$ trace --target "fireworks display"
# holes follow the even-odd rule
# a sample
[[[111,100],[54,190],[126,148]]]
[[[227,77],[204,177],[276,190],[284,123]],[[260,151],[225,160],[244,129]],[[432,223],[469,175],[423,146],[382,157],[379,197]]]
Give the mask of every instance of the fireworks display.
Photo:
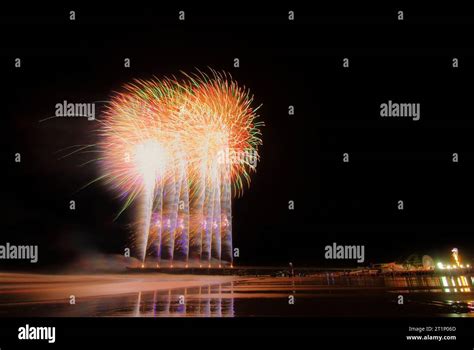
[[[179,261],[210,265],[214,260],[218,263],[232,263],[232,217],[231,200],[233,196],[241,195],[244,187],[250,183],[250,172],[255,171],[258,158],[258,148],[261,144],[260,128],[264,123],[257,121],[256,108],[252,107],[253,99],[248,90],[239,86],[228,74],[211,71],[210,75],[200,72],[190,75],[183,73],[182,78],[153,79],[148,81],[138,80],[125,86],[123,91],[114,95],[108,105],[100,131],[101,166],[105,182],[118,191],[124,202],[123,211],[137,200],[136,242],[142,262],[152,255],[159,262]]]

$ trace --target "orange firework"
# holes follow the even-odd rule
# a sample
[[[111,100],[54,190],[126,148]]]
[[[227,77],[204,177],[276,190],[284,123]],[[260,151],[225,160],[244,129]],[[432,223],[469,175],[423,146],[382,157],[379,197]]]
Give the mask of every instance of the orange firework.
[[[130,205],[138,195],[142,198],[139,238],[143,262],[149,248],[153,247],[158,259],[173,260],[177,254],[187,261],[194,258],[210,260],[214,258],[232,260],[231,248],[231,208],[230,203],[232,195],[242,193],[244,180],[249,184],[249,171],[255,171],[258,158],[258,148],[261,144],[259,128],[264,124],[256,120],[256,108],[252,108],[252,98],[247,90],[241,87],[227,75],[212,71],[212,77],[200,72],[192,75],[183,74],[183,79],[139,80],[125,86],[124,92],[115,95],[109,105],[100,132],[102,139],[101,144],[103,178],[126,198],[124,209]]]

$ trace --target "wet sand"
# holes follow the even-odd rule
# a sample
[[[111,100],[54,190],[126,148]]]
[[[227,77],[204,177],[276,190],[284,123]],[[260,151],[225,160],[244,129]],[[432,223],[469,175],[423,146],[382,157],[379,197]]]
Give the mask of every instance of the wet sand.
[[[339,276],[330,273],[317,276],[297,277],[271,277],[180,275],[149,273],[85,275],[43,275],[0,273],[0,316],[123,317],[245,317],[259,316],[276,317],[287,316],[336,317],[411,317],[415,316],[442,317],[474,317],[474,276],[450,277],[355,277]],[[76,305],[70,305],[70,295],[75,295]],[[404,303],[398,303],[401,295]]]
[[[120,294],[193,287],[212,284],[221,284],[236,280],[239,277],[229,276],[204,276],[157,274],[111,274],[89,275],[56,275],[34,274],[0,273],[0,305],[7,303],[10,299],[13,303],[28,302],[37,302],[69,300],[72,294],[77,298],[111,296]]]

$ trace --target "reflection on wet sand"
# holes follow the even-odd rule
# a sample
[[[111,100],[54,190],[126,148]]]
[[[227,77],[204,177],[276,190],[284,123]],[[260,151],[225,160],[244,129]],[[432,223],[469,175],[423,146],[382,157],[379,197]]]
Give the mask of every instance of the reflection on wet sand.
[[[456,293],[467,293],[471,292],[471,287],[474,283],[474,277],[464,276],[438,276],[434,277],[399,277],[385,278],[386,286],[400,288],[407,287],[405,292],[410,293],[425,291],[435,292]]]
[[[16,278],[0,286],[0,316],[123,317],[214,317],[269,316],[363,317],[380,316],[394,317],[425,316],[474,317],[474,298],[473,291],[474,279],[471,275],[419,276],[352,276],[324,273],[318,275],[302,277],[238,277],[226,278],[215,276],[137,275],[106,276],[85,277],[77,276],[63,280],[57,277],[52,280],[37,278],[30,281]],[[69,303],[69,295],[77,291],[82,292],[74,306]],[[400,306],[398,299],[400,295],[404,295],[404,303]],[[295,304],[288,304],[289,296],[294,296]]]
[[[232,282],[227,284],[211,285],[165,291],[145,292],[139,292],[137,296],[137,301],[133,316],[140,317],[183,317],[187,316],[202,317],[234,317],[234,301],[232,295],[232,286]]]

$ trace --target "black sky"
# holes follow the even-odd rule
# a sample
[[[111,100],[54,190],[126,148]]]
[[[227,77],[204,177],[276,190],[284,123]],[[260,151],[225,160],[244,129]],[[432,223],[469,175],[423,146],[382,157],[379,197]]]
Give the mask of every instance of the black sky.
[[[324,264],[324,245],[333,243],[366,245],[367,262],[391,261],[415,253],[447,258],[450,247],[457,246],[465,256],[474,249],[472,214],[474,193],[474,150],[471,100],[474,60],[470,34],[473,28],[462,13],[411,13],[405,23],[396,23],[394,11],[344,12],[325,9],[320,12],[297,7],[298,22],[288,24],[285,9],[273,8],[270,13],[254,8],[228,10],[213,8],[211,12],[186,6],[186,23],[176,21],[178,8],[141,8],[87,9],[78,7],[76,22],[68,22],[68,9],[10,11],[3,14],[0,23],[2,46],[0,68],[3,79],[2,154],[4,177],[1,206],[3,227],[1,242],[39,244],[43,265],[65,264],[87,251],[119,255],[129,243],[131,212],[113,222],[121,204],[105,186],[98,184],[75,192],[99,174],[94,166],[77,167],[92,155],[74,156],[60,160],[58,151],[71,145],[95,143],[95,124],[84,119],[38,121],[53,114],[55,104],[64,100],[82,102],[104,101],[123,84],[137,78],[159,77],[209,67],[230,72],[235,79],[252,90],[264,123],[261,161],[244,196],[234,201],[234,246],[241,248],[240,264]],[[378,105],[388,100],[421,103],[421,120],[381,120]],[[454,71],[450,65],[453,55],[461,58],[461,67]],[[342,69],[342,57],[351,57],[350,69]],[[460,164],[451,163],[451,152],[460,153]],[[13,68],[14,57],[22,57],[22,69]],[[342,152],[350,152],[350,164],[342,164]],[[77,210],[71,213],[67,203],[73,198],[77,203]],[[396,201],[405,200],[405,211],[396,211]],[[22,164],[13,163],[15,152],[22,152]],[[232,68],[234,56],[240,58],[241,68]],[[123,68],[124,57],[131,58],[131,68]],[[295,116],[288,116],[288,105],[295,105]],[[295,211],[288,211],[288,200],[295,200]]]

